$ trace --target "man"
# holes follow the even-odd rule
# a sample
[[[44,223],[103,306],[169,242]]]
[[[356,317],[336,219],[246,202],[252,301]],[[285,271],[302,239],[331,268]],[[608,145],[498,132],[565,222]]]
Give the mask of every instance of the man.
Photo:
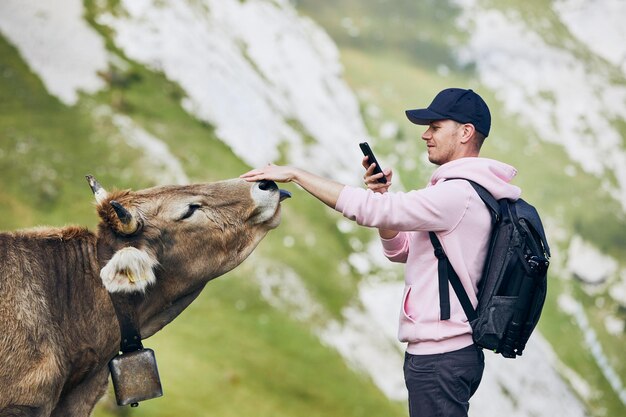
[[[362,164],[367,170],[364,178],[369,190],[346,186],[299,169],[272,165],[245,173],[242,177],[251,181],[266,179],[282,182],[295,182],[326,204],[361,225],[378,228],[384,253],[391,261],[405,263],[405,287],[400,316],[399,339],[407,343],[404,370],[411,416],[467,416],[469,401],[480,383],[484,367],[484,357],[481,349],[474,345],[468,320],[453,290],[448,289],[450,304],[450,318],[441,319],[438,263],[428,232],[435,232],[474,306],[477,302],[477,284],[482,272],[491,230],[491,217],[488,209],[466,179],[475,181],[491,192],[496,199],[507,198],[515,200],[520,197],[520,189],[508,183],[517,173],[513,167],[497,161],[478,157],[482,145],[490,130],[491,119],[488,107],[482,98],[471,90],[450,88],[441,91],[427,108],[406,111],[407,119],[416,124],[429,126],[422,135],[427,148],[429,160],[438,167],[424,189],[394,193],[388,192],[393,171],[385,170],[388,182],[382,185],[376,181],[382,174],[373,174],[374,164],[370,165],[365,157]]]

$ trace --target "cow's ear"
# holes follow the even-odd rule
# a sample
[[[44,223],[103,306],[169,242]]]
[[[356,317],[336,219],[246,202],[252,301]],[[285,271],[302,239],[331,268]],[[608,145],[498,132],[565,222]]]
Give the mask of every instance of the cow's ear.
[[[100,272],[100,276],[104,285],[109,292],[133,292],[144,291],[148,286],[156,281],[156,279],[153,268],[159,263],[154,256],[146,251],[138,249],[134,247],[126,247],[117,251]]]

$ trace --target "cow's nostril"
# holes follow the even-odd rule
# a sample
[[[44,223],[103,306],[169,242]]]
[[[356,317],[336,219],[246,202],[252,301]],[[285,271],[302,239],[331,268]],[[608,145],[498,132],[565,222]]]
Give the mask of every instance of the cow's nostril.
[[[269,180],[261,180],[263,181],[259,181],[259,188],[262,190],[277,190],[278,188],[277,184],[273,181]]]

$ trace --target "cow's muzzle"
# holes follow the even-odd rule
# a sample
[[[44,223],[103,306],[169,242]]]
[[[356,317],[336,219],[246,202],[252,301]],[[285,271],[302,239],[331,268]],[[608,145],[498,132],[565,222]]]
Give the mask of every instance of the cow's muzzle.
[[[280,199],[278,200],[282,201],[286,199],[291,197],[291,193],[287,190],[279,189],[277,185],[274,181],[268,180],[262,180],[260,181],[259,182],[259,187],[261,190],[268,191],[279,190]]]
[[[269,180],[262,180],[260,181],[259,182],[259,188],[262,190],[277,190],[278,188],[277,184],[273,181]]]

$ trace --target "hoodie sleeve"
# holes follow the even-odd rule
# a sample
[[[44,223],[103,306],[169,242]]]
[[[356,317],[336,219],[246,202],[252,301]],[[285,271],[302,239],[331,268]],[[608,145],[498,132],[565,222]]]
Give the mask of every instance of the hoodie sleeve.
[[[381,238],[381,242],[383,247],[383,253],[390,261],[395,262],[402,263],[406,263],[408,257],[409,251],[409,235],[405,232],[399,232],[396,236],[390,239],[385,239]]]
[[[347,218],[354,220],[361,225],[399,231],[426,231],[447,232],[453,230],[462,218],[466,211],[473,191],[467,181],[448,181],[416,191],[380,194],[363,189],[347,186],[342,190],[335,208]]]

